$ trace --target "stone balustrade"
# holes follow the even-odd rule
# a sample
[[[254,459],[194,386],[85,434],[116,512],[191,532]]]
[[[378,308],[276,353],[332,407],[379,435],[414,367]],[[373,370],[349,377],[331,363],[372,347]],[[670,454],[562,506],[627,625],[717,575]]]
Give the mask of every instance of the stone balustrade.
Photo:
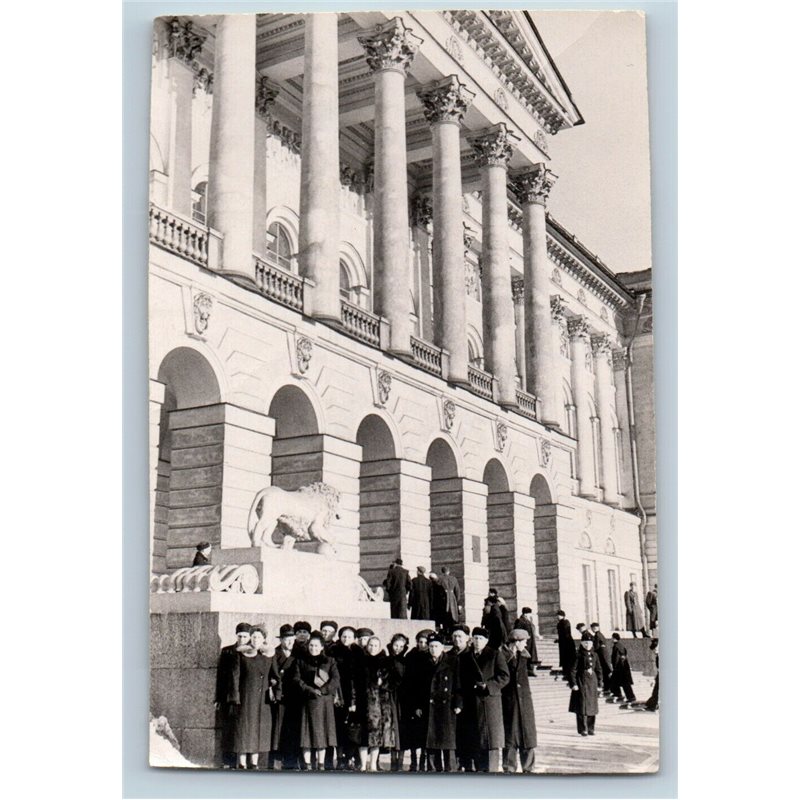
[[[230,564],[226,565],[207,565],[181,568],[171,573],[151,576],[150,591],[155,594],[189,592],[222,592],[252,594],[258,590],[260,581],[256,568],[250,564]]]
[[[482,370],[472,365],[468,366],[468,375],[470,386],[475,393],[484,398],[492,401],[494,397],[493,390],[493,376],[489,373]]]
[[[372,346],[381,347],[380,322],[380,317],[347,301],[341,300],[341,321],[343,330],[355,338]]]
[[[516,396],[518,407],[517,411],[522,415],[531,419],[537,420],[536,403],[536,398],[532,395],[517,388]]]
[[[442,361],[442,349],[416,337],[411,336],[411,347],[413,362],[422,369],[435,375],[441,377],[443,372]]]
[[[304,310],[304,282],[302,278],[255,257],[255,282],[258,289],[263,295],[283,305],[301,312]]]
[[[200,225],[173,212],[168,212],[151,203],[149,211],[149,236],[150,242],[164,249],[174,253],[202,266],[213,268],[219,251],[210,244],[212,237],[218,245],[219,239],[212,234],[208,227]]]

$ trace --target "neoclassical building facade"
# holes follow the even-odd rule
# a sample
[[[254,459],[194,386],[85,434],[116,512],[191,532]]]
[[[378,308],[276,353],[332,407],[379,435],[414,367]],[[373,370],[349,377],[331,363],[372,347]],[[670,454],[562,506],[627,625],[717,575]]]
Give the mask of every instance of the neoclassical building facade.
[[[610,629],[624,626],[623,592],[633,580],[643,593],[656,576],[655,493],[643,495],[636,437],[652,433],[652,342],[639,326],[650,276],[621,280],[547,211],[548,196],[559,188],[548,152],[549,138],[584,121],[526,11],[407,12],[395,16],[374,11],[343,14],[273,14],[159,18],[154,27],[150,170],[150,339],[151,567],[157,576],[190,564],[199,540],[223,549],[248,548],[247,517],[255,493],[268,484],[291,490],[321,480],[340,491],[340,518],[333,524],[337,559],[376,587],[394,557],[436,571],[447,564],[464,587],[467,622],[478,622],[487,588],[495,585],[512,610],[533,606],[544,631],[553,630],[556,610]],[[650,365],[636,373],[639,351]]]

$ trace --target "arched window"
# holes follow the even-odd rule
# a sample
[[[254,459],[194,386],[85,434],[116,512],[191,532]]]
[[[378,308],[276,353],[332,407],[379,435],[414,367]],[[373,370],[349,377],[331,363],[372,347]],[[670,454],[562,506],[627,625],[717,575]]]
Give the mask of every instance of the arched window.
[[[349,271],[346,262],[340,259],[339,262],[339,275],[340,297],[347,302],[352,302],[352,288]]]
[[[267,259],[270,263],[286,271],[293,272],[293,262],[291,240],[285,228],[279,222],[273,222],[268,228],[266,233],[267,247],[266,249]]]
[[[468,326],[467,332],[468,354],[468,360],[470,365],[482,370],[484,367],[484,357],[481,339],[478,333],[472,326]]]
[[[207,182],[202,180],[194,189],[192,193],[192,219],[202,224],[206,224],[207,214]]]

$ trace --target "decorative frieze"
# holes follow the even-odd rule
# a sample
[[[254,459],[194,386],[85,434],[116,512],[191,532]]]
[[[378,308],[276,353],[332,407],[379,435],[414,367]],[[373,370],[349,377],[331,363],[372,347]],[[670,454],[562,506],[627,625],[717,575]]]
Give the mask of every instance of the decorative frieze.
[[[609,320],[609,315],[608,310],[606,306],[602,306],[600,312],[600,316],[603,321],[608,322]]]
[[[508,439],[508,428],[505,422],[501,420],[496,420],[495,427],[495,432],[496,448],[499,452],[503,452],[506,446]]]
[[[255,101],[255,109],[257,114],[267,121],[271,121],[271,115],[270,111],[280,90],[265,76],[256,76]]]
[[[211,312],[213,307],[213,301],[211,296],[204,292],[200,292],[194,296],[193,303],[193,310],[194,326],[195,330],[198,335],[203,335],[207,330],[209,325]]]
[[[499,87],[494,93],[493,98],[495,102],[500,108],[504,110],[508,110],[509,106],[508,99],[504,91]]]
[[[587,305],[587,300],[585,291],[583,289],[579,289],[577,295],[577,301],[583,305]]]
[[[563,298],[559,295],[552,295],[550,298],[550,302],[551,316],[554,322],[561,323],[564,321],[566,314],[566,304]]]
[[[308,371],[313,352],[313,346],[311,340],[306,337],[299,337],[296,342],[296,355],[298,372],[303,375]]]
[[[274,119],[271,126],[267,130],[268,135],[274,136],[292,153],[299,155],[301,151],[301,135],[284,125],[279,120]]]
[[[551,279],[553,283],[560,287],[562,286],[562,278],[560,270],[554,268],[551,275]]]
[[[475,160],[478,166],[497,166],[506,168],[513,153],[513,148],[521,140],[507,128],[506,124],[502,122],[467,138],[475,152]]]
[[[463,53],[461,45],[457,37],[453,35],[448,38],[446,44],[446,50],[454,59],[460,63],[463,62]]]
[[[422,103],[425,117],[429,124],[448,122],[460,123],[476,94],[467,89],[466,85],[461,83],[457,76],[451,75],[441,81],[418,90],[417,95]]]
[[[194,69],[196,65],[196,59],[207,36],[206,32],[198,32],[191,20],[183,21],[175,17],[170,20],[167,45],[169,56],[178,59]]]
[[[536,164],[532,170],[514,175],[511,181],[512,189],[516,194],[521,204],[536,203],[544,206],[558,177],[543,164]]]
[[[546,136],[542,130],[537,130],[534,136],[534,142],[540,150],[546,154],[550,153],[549,152],[549,145]]]
[[[423,40],[414,34],[406,26],[400,17],[396,17],[382,25],[378,25],[372,34],[358,37],[358,41],[366,49],[366,61],[373,72],[392,70],[407,74],[414,57]]]
[[[540,466],[547,468],[550,464],[552,456],[551,447],[551,443],[545,439],[540,439],[540,445],[539,452]]]
[[[392,378],[391,374],[383,370],[379,370],[377,374],[377,378],[378,398],[381,405],[385,405],[388,401],[391,393],[392,385]]]
[[[453,400],[446,398],[443,401],[443,429],[447,431],[451,431],[453,427],[456,413],[456,406]]]

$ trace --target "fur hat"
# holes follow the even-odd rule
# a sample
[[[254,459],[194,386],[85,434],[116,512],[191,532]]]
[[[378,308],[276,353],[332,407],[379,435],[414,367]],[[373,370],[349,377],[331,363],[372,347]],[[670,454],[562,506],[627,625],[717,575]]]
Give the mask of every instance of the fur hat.
[[[474,627],[471,634],[473,637],[480,636],[489,639],[489,633],[487,629],[483,627]]]
[[[526,641],[530,638],[529,634],[526,630],[518,628],[514,628],[511,632],[509,636],[509,641],[515,642],[518,641]]]

